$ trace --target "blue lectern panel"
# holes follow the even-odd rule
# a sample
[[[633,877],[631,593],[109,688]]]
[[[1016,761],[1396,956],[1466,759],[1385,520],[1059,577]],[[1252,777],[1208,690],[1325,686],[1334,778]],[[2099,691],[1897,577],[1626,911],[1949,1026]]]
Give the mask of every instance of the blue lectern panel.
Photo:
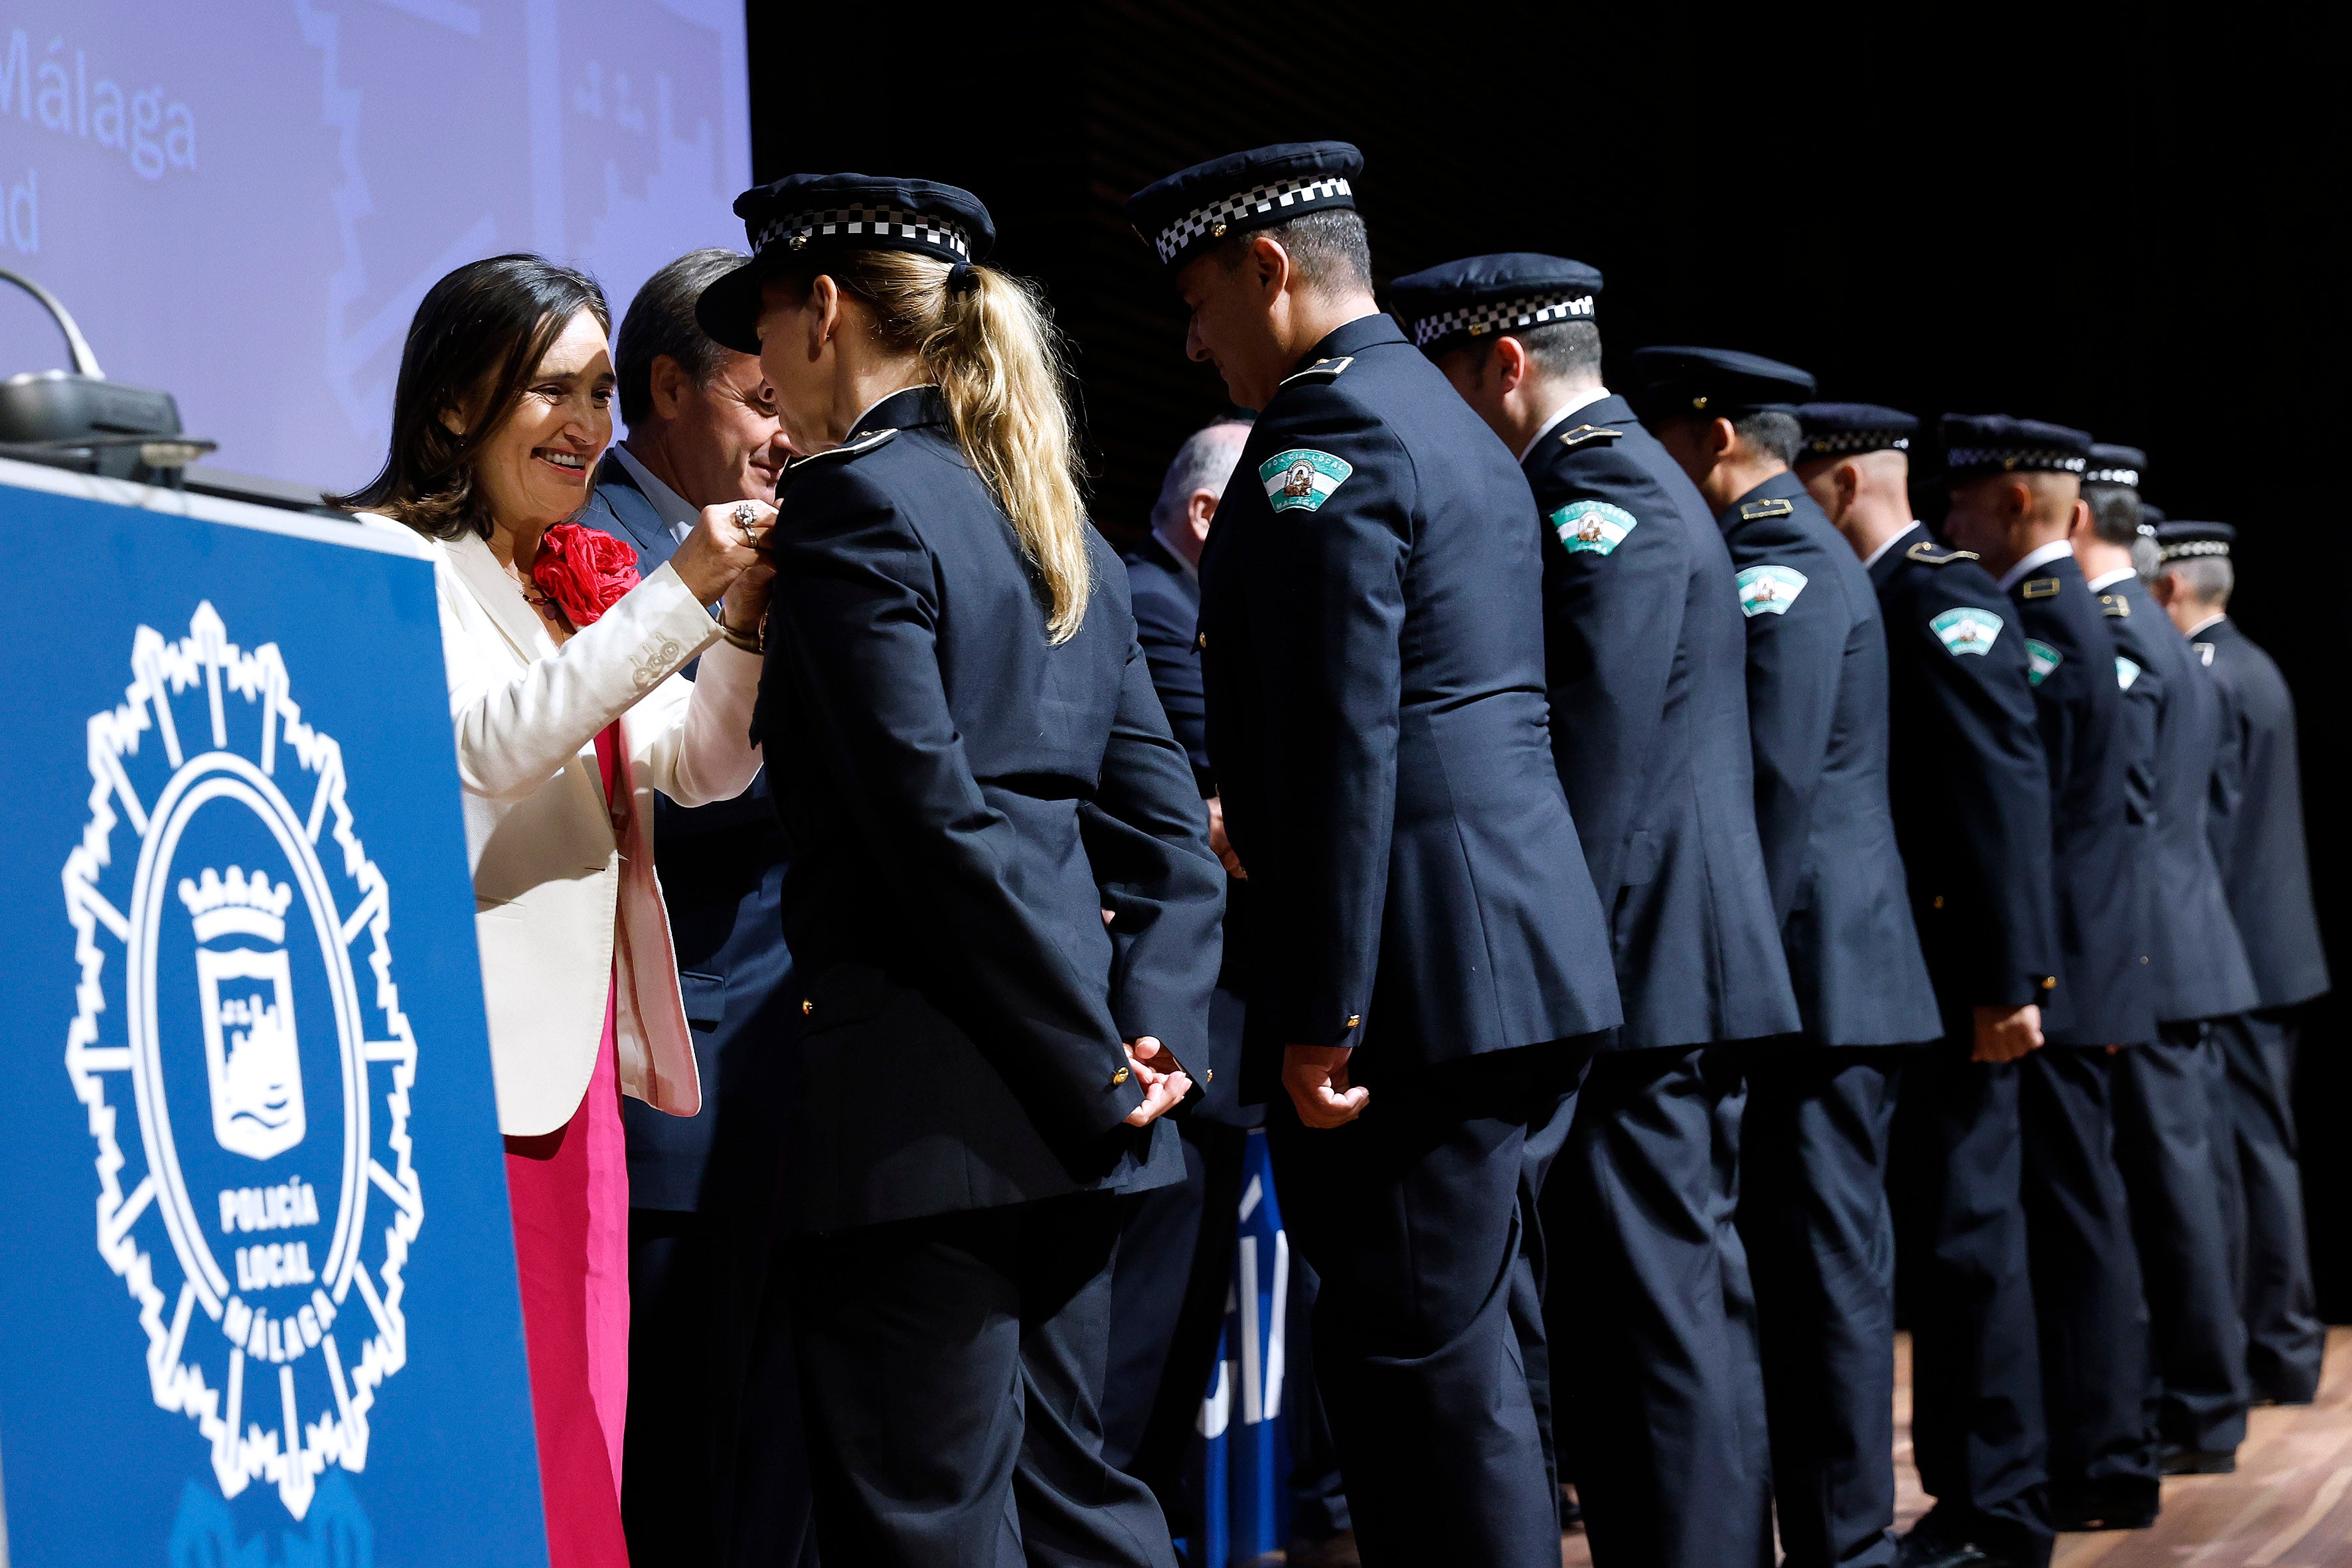
[[[16,566],[6,615],[16,654],[0,752],[11,826],[0,841],[0,1472],[12,1565],[544,1563],[525,1360],[431,569],[404,538],[0,464],[0,526]]]

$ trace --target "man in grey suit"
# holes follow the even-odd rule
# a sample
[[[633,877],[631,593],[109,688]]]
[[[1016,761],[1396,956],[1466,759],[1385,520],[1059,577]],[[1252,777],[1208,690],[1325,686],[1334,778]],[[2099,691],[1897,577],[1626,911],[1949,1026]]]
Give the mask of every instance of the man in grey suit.
[[[778,913],[785,852],[763,773],[739,799],[692,809],[657,803],[656,849],[706,1102],[691,1120],[625,1111],[631,1191],[632,1389],[625,1442],[624,1518],[634,1563],[793,1564],[808,1538],[809,1489],[781,1281],[771,1280],[782,1084],[775,1044],[796,1017],[785,990],[791,969]],[[788,450],[757,358],[722,348],[697,326],[693,305],[705,286],[742,261],[731,250],[689,252],[656,272],[632,300],[614,344],[618,398],[628,435],[604,456],[583,522],[631,542],[646,573],[666,561],[705,507],[746,500],[771,502]]]

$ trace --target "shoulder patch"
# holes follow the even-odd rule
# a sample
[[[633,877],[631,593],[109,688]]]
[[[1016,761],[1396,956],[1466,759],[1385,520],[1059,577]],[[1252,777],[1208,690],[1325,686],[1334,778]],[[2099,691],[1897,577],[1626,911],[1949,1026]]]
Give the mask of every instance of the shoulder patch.
[[[2210,642],[2200,641],[2192,643],[2193,649],[2197,652],[2203,666],[2210,668],[2213,662],[2215,645]]]
[[[2063,662],[2063,655],[2053,647],[2038,639],[2027,638],[2025,645],[2029,658],[2028,678],[2030,685],[2038,686]]]
[[[1784,498],[1744,503],[1738,510],[1742,520],[1753,521],[1788,516],[1793,513],[1793,503]]]
[[[1351,463],[1319,450],[1300,448],[1283,451],[1267,458],[1258,468],[1258,475],[1275,511],[1295,509],[1318,510],[1354,472]]]
[[[2114,662],[2119,689],[2126,691],[2130,689],[2142,672],[2142,668],[2132,659],[2118,655]]]
[[[1975,606],[1958,606],[1932,617],[1927,626],[1949,653],[1955,657],[1966,655],[1984,656],[1994,644],[2005,624],[2001,616]]]
[[[1560,433],[1556,438],[1565,449],[1572,451],[1598,443],[1604,444],[1613,443],[1622,437],[1623,432],[1615,428],[1584,424]]]
[[[2054,596],[2060,592],[2060,581],[2053,577],[2043,577],[2029,580],[2022,584],[2021,596],[2029,601]]]
[[[2103,594],[2098,596],[2103,614],[2112,618],[2127,618],[2131,613],[2129,602],[2122,595],[2116,594]]]
[[[1737,574],[1742,614],[1750,618],[1761,614],[1783,615],[1809,584],[1805,574],[1792,568],[1774,563],[1763,563],[1741,569]],[[1787,508],[1786,501],[1767,503]]]
[[[1313,364],[1284,379],[1277,384],[1286,386],[1294,383],[1310,380],[1328,381],[1335,379],[1352,364],[1354,356],[1339,356],[1319,360]]]
[[[1571,552],[1590,552],[1606,556],[1637,526],[1638,521],[1632,513],[1609,503],[1589,500],[1573,502],[1550,513],[1549,521],[1562,545]]]
[[[847,460],[876,449],[891,440],[898,432],[893,427],[869,433],[839,447],[790,460],[783,470],[786,477],[815,465]]]
[[[1909,548],[1906,552],[1906,559],[1927,565],[1938,567],[1959,562],[1970,562],[1981,559],[1977,552],[1957,550],[1945,550],[1930,542],[1923,542]]]

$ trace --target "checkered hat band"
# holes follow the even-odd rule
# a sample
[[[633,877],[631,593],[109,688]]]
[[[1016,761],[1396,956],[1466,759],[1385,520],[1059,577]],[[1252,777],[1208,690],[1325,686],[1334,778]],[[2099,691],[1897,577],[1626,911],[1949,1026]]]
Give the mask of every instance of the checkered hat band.
[[[1907,436],[1890,436],[1885,431],[1829,431],[1812,437],[1806,442],[1805,450],[1811,456],[1823,456],[1891,449],[1907,452],[1911,442]]]
[[[1594,295],[1561,293],[1468,306],[1419,320],[1413,328],[1416,347],[1461,332],[1483,336],[1486,332],[1531,327],[1559,321],[1594,319]]]
[[[937,216],[882,207],[853,207],[840,210],[802,212],[773,220],[761,231],[755,248],[762,250],[774,244],[836,237],[871,237],[878,240],[911,240],[946,248],[969,260],[970,238],[961,228]]]
[[[1160,233],[1153,242],[1163,263],[1169,263],[1202,236],[1236,218],[1256,216],[1353,194],[1349,180],[1335,176],[1311,176],[1257,186],[1188,213]]]
[[[2087,468],[2087,458],[2051,449],[2014,448],[1954,448],[1947,453],[1947,467],[1953,469],[1976,468],[2063,472],[2082,475]]]
[[[2139,483],[2138,470],[2128,468],[2088,468],[2083,476],[2085,482],[2116,485],[2137,489]]]
[[[2227,542],[2220,541],[2192,541],[2160,546],[2159,558],[2165,562],[2192,557],[2229,556],[2231,547]]]

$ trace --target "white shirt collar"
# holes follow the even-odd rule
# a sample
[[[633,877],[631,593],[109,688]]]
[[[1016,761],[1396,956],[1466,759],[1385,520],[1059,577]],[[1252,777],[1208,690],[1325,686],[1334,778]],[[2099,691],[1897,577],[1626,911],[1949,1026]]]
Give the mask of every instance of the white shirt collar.
[[[2005,594],[2029,573],[2046,563],[2073,554],[2071,542],[2063,538],[2049,542],[2031,552],[2020,560],[1999,580],[1998,587]]]
[[[1915,520],[1884,541],[1864,559],[1862,565],[1866,573],[1880,559],[1912,531],[1920,526]]]
[[[2101,592],[2113,585],[2136,575],[2134,569],[2128,565],[2102,574],[2088,581],[2087,586],[2095,593]]]
[[[1559,426],[1573,415],[1611,395],[1606,386],[1595,386],[1572,395],[1570,398],[1554,411],[1542,427],[1518,454],[1518,460],[1523,463],[1538,444]]]
[[[1164,532],[1155,527],[1151,532],[1188,577],[1196,582],[1200,579],[1198,567],[1187,555],[1181,548]]]
[[[615,443],[610,449],[634,479],[676,542],[682,543],[698,520],[699,512],[657,477],[623,444]]]
[[[2189,627],[2183,635],[2187,637],[2193,637],[2228,618],[2225,612],[2218,612]]]

